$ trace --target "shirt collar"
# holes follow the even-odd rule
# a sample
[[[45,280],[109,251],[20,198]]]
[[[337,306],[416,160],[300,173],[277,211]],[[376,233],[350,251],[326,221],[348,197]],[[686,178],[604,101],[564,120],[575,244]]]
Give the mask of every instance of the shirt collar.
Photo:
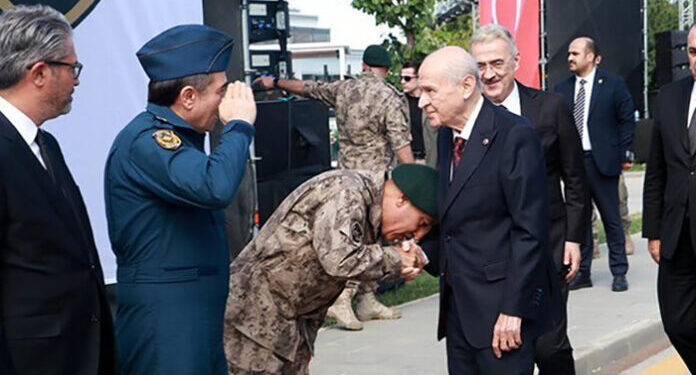
[[[175,113],[168,107],[159,105],[152,103],[147,103],[146,111],[150,113],[155,116],[159,120],[172,125],[178,127],[186,128],[191,130],[196,131],[196,129],[182,118]]]
[[[576,76],[576,84],[579,84],[581,79],[584,79],[587,83],[585,84],[593,84],[597,69],[595,66],[590,73],[585,77],[581,77],[577,75]]]
[[[16,129],[20,135],[29,146],[35,141],[38,131],[38,126],[25,114],[0,95],[0,111]]]
[[[453,139],[458,137],[467,140],[469,139],[473,130],[474,125],[483,105],[484,99],[483,97],[479,95],[478,101],[473,110],[471,114],[463,128],[461,132],[454,129],[452,131],[453,135]]]
[[[511,92],[504,100],[501,104],[509,111],[517,115],[521,115],[521,108],[519,92],[517,83],[515,80],[513,83],[513,88]]]

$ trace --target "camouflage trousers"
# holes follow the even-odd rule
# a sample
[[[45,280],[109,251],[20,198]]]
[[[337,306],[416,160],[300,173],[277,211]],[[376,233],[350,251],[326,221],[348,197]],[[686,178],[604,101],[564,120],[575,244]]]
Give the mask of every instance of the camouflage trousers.
[[[345,287],[347,289],[351,289],[353,296],[371,293],[375,293],[379,287],[379,283],[376,281],[363,282],[354,280],[348,280]]]
[[[235,329],[232,329],[230,334],[226,335],[225,350],[230,375],[309,375],[309,362],[311,358],[310,352],[306,344],[302,343],[298,348],[295,354],[295,361],[291,362],[274,354],[273,351],[266,348],[260,345]]]

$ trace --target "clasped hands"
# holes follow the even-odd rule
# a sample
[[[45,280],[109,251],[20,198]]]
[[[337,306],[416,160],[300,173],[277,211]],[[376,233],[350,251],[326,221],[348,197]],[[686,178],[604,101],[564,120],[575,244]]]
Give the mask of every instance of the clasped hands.
[[[422,271],[427,261],[422,249],[412,240],[406,240],[396,247],[402,260],[402,264],[401,277],[407,282],[412,281],[418,277]]]

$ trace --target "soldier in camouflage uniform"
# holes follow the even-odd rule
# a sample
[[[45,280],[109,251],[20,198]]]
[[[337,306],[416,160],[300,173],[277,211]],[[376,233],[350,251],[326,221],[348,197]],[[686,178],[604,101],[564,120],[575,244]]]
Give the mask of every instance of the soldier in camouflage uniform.
[[[385,81],[391,62],[388,52],[382,46],[372,45],[365,50],[363,57],[363,74],[360,78],[328,83],[310,81],[280,80],[269,77],[260,78],[254,83],[265,89],[279,88],[289,92],[318,100],[336,109],[336,119],[339,135],[339,151],[338,166],[342,169],[358,169],[378,171],[386,171],[397,162],[402,163],[413,163],[413,157],[410,145],[411,139],[409,112],[408,103],[403,93]],[[378,284],[374,282],[368,283],[351,282],[329,312],[329,316],[337,320],[338,325],[350,330],[359,330],[363,327],[359,320],[382,319],[397,319],[401,316],[398,311],[388,308],[377,301],[375,294]],[[357,319],[352,309],[351,299],[357,293]]]
[[[394,169],[391,180],[386,180],[384,172],[346,170],[330,171],[315,177],[303,184],[285,199],[256,237],[231,264],[229,291],[224,321],[225,352],[231,374],[307,374],[317,332],[322,325],[328,308],[341,293],[347,280],[375,281],[399,277],[413,279],[421,270],[425,260],[419,248],[408,251],[399,246],[381,246],[380,238],[393,244],[411,237],[417,241],[427,234],[437,215],[437,171],[426,166],[406,163]]]

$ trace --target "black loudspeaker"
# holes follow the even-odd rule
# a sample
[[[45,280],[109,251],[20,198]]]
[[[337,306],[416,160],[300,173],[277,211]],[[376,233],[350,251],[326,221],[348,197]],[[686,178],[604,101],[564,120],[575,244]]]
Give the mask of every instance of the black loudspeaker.
[[[656,67],[655,68],[655,81],[658,87],[671,82],[681,79],[690,75],[689,67],[686,48],[687,44],[687,31],[679,30],[670,30],[655,34]]]
[[[644,119],[636,122],[636,128],[632,145],[632,148],[635,155],[635,163],[643,163],[647,162],[649,154],[653,127],[654,127],[654,123],[652,119]]]
[[[263,225],[284,198],[304,181],[322,172],[331,169],[329,135],[329,109],[321,103],[313,100],[293,100],[287,101],[257,102],[258,113],[256,122],[255,151],[258,158],[257,165],[259,224]]]
[[[643,48],[643,14],[641,10],[641,1],[633,0],[615,0],[611,1],[599,0],[546,0],[547,47],[548,53],[547,76],[547,85],[551,90],[557,84],[571,75],[567,65],[567,52],[570,42],[578,36],[590,36],[597,42],[602,58],[600,68],[623,77],[630,91],[635,108],[644,113],[645,106],[643,93],[644,85]]]

